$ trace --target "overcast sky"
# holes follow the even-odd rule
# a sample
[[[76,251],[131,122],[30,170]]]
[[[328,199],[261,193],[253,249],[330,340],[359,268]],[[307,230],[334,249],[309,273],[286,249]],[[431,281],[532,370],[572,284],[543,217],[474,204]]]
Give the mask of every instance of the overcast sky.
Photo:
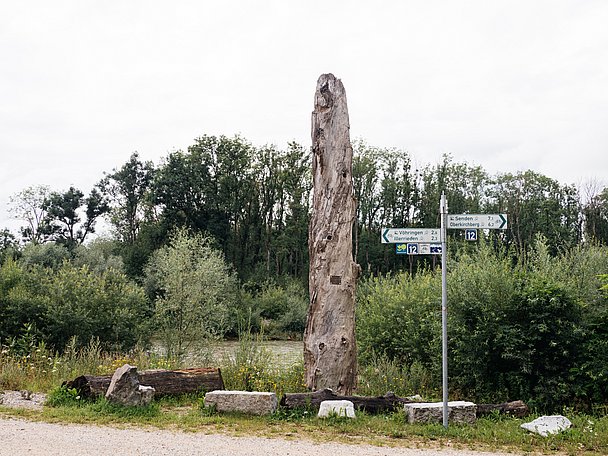
[[[419,164],[433,163],[444,153],[451,153],[456,160],[481,165],[491,173],[532,169],[566,183],[580,184],[591,179],[608,184],[608,0],[344,1],[206,1],[145,1],[33,0],[4,2],[0,8],[0,227],[17,227],[6,211],[9,196],[29,186],[44,184],[63,191],[73,184],[87,193],[105,172],[124,164],[133,151],[157,164],[171,150],[187,148],[198,135],[240,134],[256,145],[271,143],[283,146],[291,139],[310,146],[310,116],[317,77],[330,71],[343,81],[347,92],[352,138],[363,138],[372,145],[408,150]]]

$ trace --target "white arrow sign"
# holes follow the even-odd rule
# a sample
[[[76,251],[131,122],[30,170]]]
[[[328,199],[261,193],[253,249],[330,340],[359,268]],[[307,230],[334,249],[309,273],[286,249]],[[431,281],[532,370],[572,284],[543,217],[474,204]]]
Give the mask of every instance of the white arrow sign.
[[[450,229],[507,229],[507,214],[447,214],[447,228]]]
[[[382,243],[436,243],[441,241],[440,236],[440,229],[436,228],[383,228],[381,232],[382,233],[381,238]]]

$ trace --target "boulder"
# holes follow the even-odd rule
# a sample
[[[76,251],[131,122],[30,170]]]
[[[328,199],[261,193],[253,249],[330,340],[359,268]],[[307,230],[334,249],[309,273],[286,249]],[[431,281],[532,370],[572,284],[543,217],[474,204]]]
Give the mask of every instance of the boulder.
[[[111,380],[110,385],[107,390],[105,396],[108,401],[126,406],[144,406],[149,404],[153,399],[155,391],[153,387],[140,385],[139,378],[136,367],[126,364],[116,370]]]
[[[415,403],[405,404],[405,411],[408,416],[409,423],[425,423],[434,422],[443,423],[443,402],[435,402],[433,403]],[[453,423],[468,424],[473,424],[476,420],[476,404],[464,401],[452,401],[448,403],[448,421]]]
[[[355,418],[354,404],[350,401],[346,400],[327,400],[321,402],[318,414],[318,417],[323,418],[329,417],[333,415],[342,417]]]
[[[248,414],[261,415],[271,414],[275,412],[278,406],[278,402],[276,393],[264,392],[231,391],[218,390],[209,392],[205,396],[204,403],[205,407],[213,407],[220,412],[239,412]]]
[[[572,424],[568,418],[560,415],[554,415],[552,416],[542,416],[528,423],[521,424],[521,428],[540,435],[546,437],[551,434],[556,434],[570,428]]]

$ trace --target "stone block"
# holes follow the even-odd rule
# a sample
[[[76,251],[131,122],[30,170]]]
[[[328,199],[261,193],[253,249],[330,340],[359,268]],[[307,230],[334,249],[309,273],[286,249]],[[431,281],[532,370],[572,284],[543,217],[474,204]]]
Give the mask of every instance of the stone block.
[[[433,403],[415,403],[405,404],[405,410],[408,416],[409,423],[427,423],[434,422],[443,423],[443,402],[435,402]],[[471,424],[476,421],[476,404],[471,402],[459,401],[448,402],[448,421],[452,423]]]
[[[205,407],[213,407],[220,412],[238,412],[257,415],[262,415],[271,414],[275,412],[278,406],[278,401],[275,393],[264,392],[231,391],[217,390],[206,393],[204,401]]]
[[[556,434],[568,429],[573,425],[568,418],[560,415],[554,415],[552,416],[543,416],[536,419],[531,422],[522,424],[521,428],[540,435],[546,437],[551,434]]]
[[[333,415],[351,418],[355,418],[354,406],[352,402],[347,400],[327,400],[321,402],[318,414],[318,417],[325,418]]]

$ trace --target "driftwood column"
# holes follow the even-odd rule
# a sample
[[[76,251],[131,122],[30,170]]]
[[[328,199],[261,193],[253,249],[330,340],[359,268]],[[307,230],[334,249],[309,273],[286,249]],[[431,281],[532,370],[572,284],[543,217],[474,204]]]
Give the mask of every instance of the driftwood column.
[[[355,216],[355,204],[352,181],[352,150],[349,134],[349,121],[345,91],[342,82],[331,74],[324,74],[318,79],[315,96],[315,106],[312,115],[312,152],[313,194],[312,213],[309,231],[310,272],[309,277],[310,304],[304,339],[304,361],[307,387],[312,390],[329,388],[341,395],[350,394],[356,388],[357,370],[355,331],[355,290],[360,268],[352,259],[352,227]]]

